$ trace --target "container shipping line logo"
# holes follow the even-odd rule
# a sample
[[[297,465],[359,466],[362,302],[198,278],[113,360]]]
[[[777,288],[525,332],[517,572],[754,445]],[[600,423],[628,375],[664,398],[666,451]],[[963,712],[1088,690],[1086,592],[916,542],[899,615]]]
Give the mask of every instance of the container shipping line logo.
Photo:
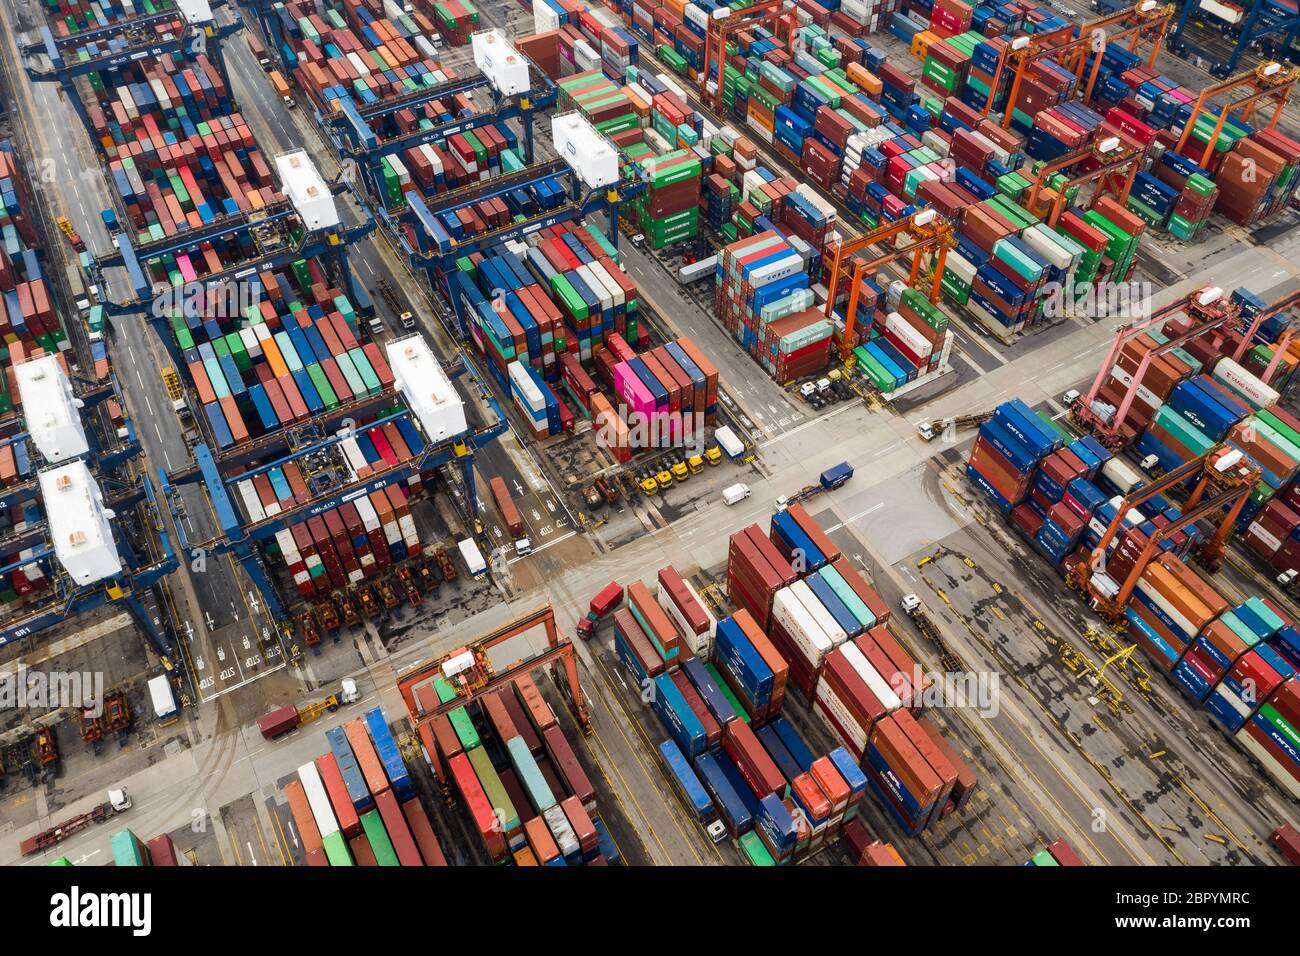
[[[14,671],[0,671],[0,712],[21,709],[44,712],[75,708],[89,716],[96,717],[103,715],[104,677],[103,672],[73,672],[32,670],[19,663]]]
[[[243,318],[259,306],[262,298],[262,286],[254,274],[247,277],[239,277],[212,282],[188,281],[171,286],[160,284],[156,287],[152,307],[154,318],[178,317],[222,320]]]

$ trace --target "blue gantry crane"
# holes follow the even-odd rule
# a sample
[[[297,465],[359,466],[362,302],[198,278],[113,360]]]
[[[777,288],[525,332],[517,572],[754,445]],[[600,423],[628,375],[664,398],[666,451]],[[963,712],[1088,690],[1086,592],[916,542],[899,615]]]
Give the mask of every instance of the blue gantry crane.
[[[47,596],[0,626],[0,646],[36,634],[67,619],[111,603],[123,606],[163,660],[171,656],[170,634],[145,603],[152,586],[179,566],[160,514],[152,482],[144,472],[127,467],[141,452],[132,421],[127,418],[125,440],[104,441],[90,411],[119,394],[115,376],[103,383],[68,379],[52,356],[20,365],[19,388],[42,412],[42,427],[8,436],[0,444],[11,448],[28,479],[0,491],[0,509],[21,517],[0,541],[0,553],[21,555],[0,568],[0,576],[40,563],[52,576]],[[128,535],[127,513],[143,506],[136,545]],[[82,555],[88,550],[113,555],[106,566],[90,568]],[[49,412],[61,423],[51,428]]]
[[[1242,55],[1252,47],[1259,48],[1266,55],[1293,56],[1293,46],[1300,27],[1300,12],[1296,0],[1248,0],[1242,5],[1245,9],[1211,0],[1183,0],[1169,46],[1171,50],[1182,57],[1197,56],[1211,64],[1211,74],[1224,79],[1236,71]],[[1231,52],[1226,59],[1191,40],[1187,35],[1189,24],[1194,15],[1207,16],[1224,25],[1224,31],[1235,40]],[[1238,17],[1235,23],[1230,17]]]
[[[103,71],[112,71],[142,59],[154,59],[168,54],[205,52],[224,81],[228,80],[220,41],[240,29],[239,22],[218,26],[210,0],[177,0],[164,10],[124,18],[65,37],[56,37],[49,26],[40,27],[40,40],[23,48],[25,70],[33,81],[59,82],[67,94],[66,99],[76,111],[84,126],[95,135],[84,103],[75,88],[76,77]],[[154,28],[180,18],[180,31],[159,36]],[[43,54],[48,63],[34,63]]]
[[[489,77],[483,74],[450,81],[412,93],[359,107],[348,97],[339,98],[339,110],[319,117],[320,123],[342,158],[356,162],[362,179],[370,193],[383,203],[383,193],[379,167],[382,158],[427,144],[444,142],[450,136],[518,118],[523,132],[523,156],[525,163],[532,164],[534,154],[534,115],[550,108],[557,100],[557,87],[544,73],[529,62],[530,92],[504,96]],[[415,109],[438,100],[450,101],[458,94],[470,94],[480,90],[489,92],[494,108],[429,127],[381,139],[373,128],[386,118],[405,109]]]

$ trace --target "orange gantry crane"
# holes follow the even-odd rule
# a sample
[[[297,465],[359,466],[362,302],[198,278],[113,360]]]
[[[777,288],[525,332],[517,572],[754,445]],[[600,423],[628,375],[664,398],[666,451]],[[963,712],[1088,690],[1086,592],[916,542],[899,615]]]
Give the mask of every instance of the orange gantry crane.
[[[1015,71],[1001,123],[1002,129],[1009,129],[1016,96],[1028,70],[1036,62],[1050,58],[1075,75],[1077,92],[1085,104],[1091,101],[1102,61],[1100,54],[1094,57],[1086,81],[1084,75],[1090,53],[1100,53],[1106,44],[1127,42],[1128,49],[1135,54],[1143,43],[1150,43],[1147,65],[1154,68],[1168,30],[1174,19],[1175,7],[1171,4],[1162,5],[1153,0],[1143,0],[1130,8],[1087,21],[1077,28],[1071,25],[1041,34],[1014,38],[1008,45],[999,60],[983,115],[989,114],[1005,69],[1013,67]]]
[[[1136,175],[1145,159],[1145,152],[1131,148],[1118,137],[1108,137],[1047,163],[1042,164],[1030,189],[1026,208],[1054,229],[1065,208],[1066,198],[1072,188],[1096,182],[1094,201],[1109,192],[1122,207],[1127,203]],[[1093,169],[1071,176],[1054,191],[1046,187],[1047,181],[1058,172],[1069,169],[1086,160],[1094,160],[1097,164]],[[1051,195],[1045,197],[1044,189]]]
[[[578,674],[576,653],[571,642],[559,634],[551,604],[547,605],[505,625],[493,632],[430,663],[421,663],[398,675],[397,684],[412,723],[440,782],[445,781],[433,725],[434,720],[510,684],[533,671],[551,664],[562,665],[570,707],[585,734],[593,730]],[[499,670],[493,669],[488,654],[494,647],[538,628],[544,629],[547,647],[541,652],[514,662]],[[445,703],[428,704],[438,699],[421,691],[422,685],[429,687],[439,678],[445,679],[456,691],[456,696]]]
[[[704,73],[700,88],[705,101],[720,113],[724,105],[723,94],[728,41],[736,34],[750,28],[761,27],[770,30],[785,47],[789,48],[796,23],[793,14],[783,9],[783,0],[764,0],[743,10],[731,12],[729,16],[721,19],[710,18],[705,32]],[[714,85],[710,89],[710,79]]]
[[[1197,547],[1193,557],[1210,571],[1216,570],[1222,558],[1227,538],[1260,475],[1259,471],[1241,451],[1221,444],[1197,458],[1180,465],[1152,483],[1132,492],[1124,498],[1089,560],[1074,568],[1070,583],[1084,588],[1101,616],[1113,624],[1124,621],[1124,611],[1143,572],[1158,549],[1160,542],[1199,521],[1208,520],[1214,522],[1216,530]],[[1122,530],[1130,510],[1193,479],[1197,480],[1192,492],[1182,505],[1180,517],[1150,535],[1133,566],[1121,581],[1107,574],[1107,550]]]
[[[877,244],[895,242],[895,247],[868,260],[859,256],[854,258],[849,287],[849,297],[839,351],[841,361],[847,362],[852,353],[858,306],[862,283],[867,276],[893,262],[910,256],[912,261],[907,286],[915,288],[919,278],[923,259],[929,253],[936,254],[927,298],[933,303],[938,301],[947,252],[956,245],[952,225],[934,210],[927,209],[838,245],[831,265],[825,314],[827,318],[832,318],[846,259]],[[905,235],[908,241],[897,246],[897,240]]]
[[[1258,107],[1266,102],[1271,102],[1274,108],[1266,128],[1274,128],[1290,97],[1291,92],[1300,74],[1300,67],[1283,67],[1279,62],[1269,62],[1231,78],[1204,88],[1197,98],[1177,144],[1176,151],[1182,156],[1198,119],[1208,108],[1213,98],[1244,88],[1251,89],[1247,95],[1221,106],[1213,133],[1209,138],[1199,160],[1200,165],[1205,166],[1212,156],[1215,144],[1231,114],[1240,110],[1239,120],[1247,124]]]

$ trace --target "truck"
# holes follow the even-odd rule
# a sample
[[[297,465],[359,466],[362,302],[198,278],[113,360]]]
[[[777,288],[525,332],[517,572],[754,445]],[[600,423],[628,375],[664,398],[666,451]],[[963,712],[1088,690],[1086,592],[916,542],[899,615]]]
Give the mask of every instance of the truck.
[[[399,326],[404,331],[413,331],[416,327],[416,321],[412,311],[403,311],[399,317]]]
[[[101,219],[114,247],[118,248],[118,234],[122,231],[114,210],[110,207],[101,211]]]
[[[992,412],[984,412],[946,418],[938,421],[933,421],[926,419],[917,423],[916,427],[919,435],[924,442],[929,442],[950,429],[955,430],[980,426],[992,417]]]
[[[741,501],[750,496],[751,490],[747,484],[743,483],[737,483],[723,489],[722,494],[723,503],[729,506],[733,505]]]
[[[508,488],[503,478],[496,476],[489,481],[489,486],[495,503],[507,530],[511,536],[517,539],[524,536],[525,527],[520,514],[511,496]]]
[[[290,93],[290,88],[288,83],[282,74],[277,70],[270,70],[269,75],[273,87],[277,95],[279,95],[286,108],[291,109],[296,108],[296,103]]]
[[[730,459],[737,460],[743,456],[745,451],[744,445],[729,426],[721,426],[715,430],[714,437],[718,444]]]
[[[126,790],[122,788],[108,791],[108,800],[79,815],[64,821],[21,842],[19,849],[22,856],[30,856],[43,851],[87,828],[93,823],[100,823],[131,808],[132,803]]]
[[[247,42],[251,53],[261,69],[268,73],[272,68],[272,63],[264,45],[256,35],[251,30],[247,32]]]
[[[169,678],[165,675],[160,675],[149,680],[147,685],[151,701],[155,714],[160,726],[167,726],[179,721],[179,711]]]
[[[481,580],[487,574],[487,565],[477,545],[471,537],[458,541],[458,546],[462,558],[466,565],[470,575],[477,580]]]
[[[853,467],[846,462],[842,462],[823,471],[820,475],[818,484],[805,486],[793,495],[779,497],[776,502],[775,507],[777,511],[784,511],[792,504],[806,500],[827,491],[833,490],[840,487],[850,479],[854,473]]]
[[[622,603],[624,596],[624,589],[617,581],[612,581],[601,590],[590,602],[588,614],[579,620],[577,624],[577,632],[579,637],[584,640],[589,640],[593,634],[595,625],[600,619],[611,612]]]
[[[183,387],[177,373],[172,366],[162,368],[161,377],[174,411],[183,422],[189,417],[189,409],[184,397]]]

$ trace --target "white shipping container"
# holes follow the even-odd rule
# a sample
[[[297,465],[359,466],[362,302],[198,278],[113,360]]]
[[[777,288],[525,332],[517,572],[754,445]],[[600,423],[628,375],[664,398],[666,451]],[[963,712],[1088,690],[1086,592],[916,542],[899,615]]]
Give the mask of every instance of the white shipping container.
[[[1063,271],[1068,271],[1073,263],[1070,253],[1055,238],[1055,234],[1048,228],[1040,224],[1036,224],[1023,232],[1021,238],[1029,248],[1046,260],[1053,266]]]
[[[842,644],[847,638],[847,634],[813,592],[806,581],[800,580],[791,585],[793,595],[809,613],[819,628],[834,647]]]
[[[251,479],[247,479],[238,482],[238,488],[250,521],[257,522],[264,520],[266,515]]]
[[[945,269],[951,271],[956,278],[969,285],[974,282],[976,271],[975,267],[959,253],[950,250],[945,257]]]
[[[1289,767],[1285,766],[1254,737],[1250,733],[1248,724],[1235,734],[1235,738],[1241,746],[1255,757],[1259,762],[1290,795],[1295,800],[1300,800],[1300,784]]]
[[[177,707],[169,679],[164,675],[160,675],[148,680],[147,685],[152,705],[157,719],[164,720],[177,716]]]
[[[1188,619],[1172,605],[1156,586],[1149,581],[1145,573],[1138,579],[1137,588],[1155,603],[1158,608],[1169,617],[1183,634],[1195,634],[1196,630]]]
[[[826,655],[833,647],[833,643],[789,586],[775,592],[773,603],[773,616],[793,641],[803,658],[811,664],[815,670],[820,670]]]
[[[314,763],[309,762],[298,767],[298,776],[322,839],[339,832],[339,826],[330,803],[327,793]]]
[[[1101,472],[1117,489],[1122,495],[1126,495],[1142,481],[1142,476],[1134,467],[1117,456],[1111,458],[1102,465]]]
[[[1268,407],[1277,403],[1280,399],[1279,393],[1232,359],[1226,357],[1219,360],[1213,371],[1213,378],[1249,402],[1257,409]]]
[[[932,350],[932,344],[922,335],[898,312],[888,312],[886,320],[886,329],[894,334],[913,352],[923,360],[928,358]]]
[[[458,542],[458,548],[471,576],[478,578],[484,575],[487,570],[487,565],[478,547],[472,539],[464,539]]]
[[[847,641],[840,649],[848,661],[888,712],[893,712],[901,706],[901,700],[890,685],[886,677],[879,673],[856,645]]]

